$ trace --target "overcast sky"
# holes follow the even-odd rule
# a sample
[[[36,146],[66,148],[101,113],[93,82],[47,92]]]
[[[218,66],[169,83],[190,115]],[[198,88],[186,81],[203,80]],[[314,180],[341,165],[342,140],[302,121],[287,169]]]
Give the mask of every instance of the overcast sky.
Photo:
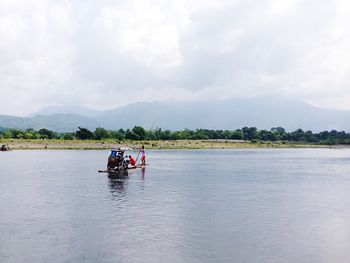
[[[155,0],[136,1],[132,0],[70,0],[0,0],[0,114],[25,115],[48,105],[83,105],[98,109],[112,108],[138,101],[171,100],[205,100],[215,98],[227,98],[269,95],[281,95],[306,101],[318,106],[339,109],[350,109],[350,2],[345,0],[231,0],[227,1]]]

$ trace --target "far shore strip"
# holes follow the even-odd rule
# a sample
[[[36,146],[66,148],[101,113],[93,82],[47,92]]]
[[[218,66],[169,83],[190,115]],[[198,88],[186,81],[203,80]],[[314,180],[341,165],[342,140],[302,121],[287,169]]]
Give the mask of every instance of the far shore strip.
[[[255,148],[348,148],[349,146],[338,145],[334,146],[312,144],[292,143],[288,142],[284,143],[280,142],[261,142],[253,143],[248,141],[230,140],[187,140],[165,141],[120,141],[106,140],[104,141],[94,140],[35,140],[13,139],[0,139],[0,145],[4,144],[9,146],[10,150],[23,150],[27,149],[29,150],[42,149],[53,150],[57,149],[86,150],[104,150],[119,147],[129,147],[135,149],[139,149],[143,144],[146,149],[232,149]]]

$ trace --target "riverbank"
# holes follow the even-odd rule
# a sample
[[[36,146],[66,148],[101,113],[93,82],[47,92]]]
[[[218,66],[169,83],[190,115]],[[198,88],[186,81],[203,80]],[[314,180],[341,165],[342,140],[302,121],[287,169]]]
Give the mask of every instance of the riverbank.
[[[124,141],[104,140],[103,141],[97,140],[35,140],[13,139],[1,139],[0,144],[8,145],[13,150],[26,150],[45,149],[49,150],[60,149],[85,150],[98,150],[109,149],[115,147],[128,147],[137,149],[144,145],[148,149],[229,149],[252,148],[329,148],[330,146],[324,145],[299,144],[295,143],[269,142],[259,142],[253,143],[248,141],[230,140],[188,140],[166,141]],[[333,147],[344,147],[342,146],[332,146]]]

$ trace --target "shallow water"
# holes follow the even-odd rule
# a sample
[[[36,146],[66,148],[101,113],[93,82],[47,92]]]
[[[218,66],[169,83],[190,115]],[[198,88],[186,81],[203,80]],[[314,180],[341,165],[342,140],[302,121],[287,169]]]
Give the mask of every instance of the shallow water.
[[[348,262],[350,257],[350,151],[329,149],[263,149],[259,150],[161,151],[147,151],[149,164],[147,169],[130,172],[126,179],[109,179],[106,174],[98,174],[97,170],[105,168],[108,151],[16,151],[0,153],[0,254],[1,262]]]

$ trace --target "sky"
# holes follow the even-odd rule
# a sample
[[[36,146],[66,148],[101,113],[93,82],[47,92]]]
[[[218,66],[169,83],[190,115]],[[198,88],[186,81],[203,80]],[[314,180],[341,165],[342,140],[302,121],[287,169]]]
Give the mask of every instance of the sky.
[[[142,1],[128,0],[79,0],[0,0],[0,114],[23,116],[47,106],[56,105],[80,105],[98,109],[109,109],[139,101],[206,100],[277,95],[305,101],[319,107],[350,110],[350,2],[345,0],[202,0],[146,0]]]

